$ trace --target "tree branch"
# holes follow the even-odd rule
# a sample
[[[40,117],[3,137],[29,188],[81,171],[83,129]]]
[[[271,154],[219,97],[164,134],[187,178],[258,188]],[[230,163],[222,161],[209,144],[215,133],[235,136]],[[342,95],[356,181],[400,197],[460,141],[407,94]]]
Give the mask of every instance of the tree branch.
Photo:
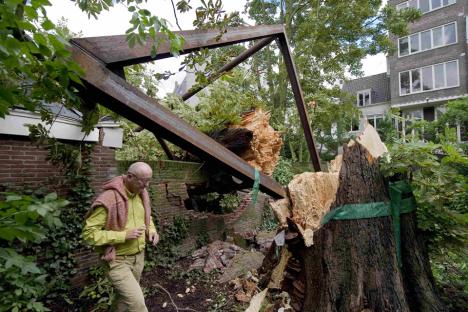
[[[177,15],[176,8],[174,4],[174,2],[175,1],[171,0],[171,4],[172,4],[173,11],[177,26],[178,26],[179,30],[183,31],[182,30],[182,29],[179,24]]]

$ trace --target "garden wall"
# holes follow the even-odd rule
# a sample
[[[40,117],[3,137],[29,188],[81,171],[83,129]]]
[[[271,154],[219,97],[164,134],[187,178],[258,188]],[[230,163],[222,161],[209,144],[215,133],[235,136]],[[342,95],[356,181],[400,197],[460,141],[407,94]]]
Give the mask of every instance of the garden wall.
[[[257,206],[250,206],[250,196],[246,194],[240,195],[245,199],[240,208],[231,214],[221,215],[194,212],[186,209],[184,201],[188,199],[187,184],[195,184],[202,183],[207,179],[199,163],[172,161],[155,161],[149,163],[153,169],[153,180],[150,186],[150,192],[155,219],[160,227],[172,222],[174,217],[184,217],[190,219],[189,239],[184,242],[181,248],[188,251],[194,248],[196,244],[204,240],[211,240],[222,239],[226,232],[250,229],[254,229],[260,221],[265,198],[261,196]],[[64,172],[47,160],[48,151],[31,143],[28,137],[0,134],[0,190],[14,190],[21,191],[42,189],[47,192],[56,192],[61,196],[66,197],[68,189],[64,177]],[[96,193],[100,192],[103,182],[119,174],[124,174],[131,162],[115,161],[115,149],[95,144],[92,156],[91,185]],[[99,257],[89,248],[83,248],[75,251],[75,256],[78,264],[76,274],[72,281],[73,285],[81,285],[86,282],[87,274],[89,268],[99,263]]]
[[[64,174],[58,167],[47,161],[48,152],[45,148],[39,147],[33,144],[28,137],[7,135],[0,134],[0,190],[36,190],[40,188],[48,192],[56,192],[62,196],[66,195],[68,188],[64,181]],[[96,144],[93,149],[92,162],[93,167],[91,180],[93,188],[98,191],[102,182],[117,174],[115,156],[115,149],[108,147],[104,147]]]

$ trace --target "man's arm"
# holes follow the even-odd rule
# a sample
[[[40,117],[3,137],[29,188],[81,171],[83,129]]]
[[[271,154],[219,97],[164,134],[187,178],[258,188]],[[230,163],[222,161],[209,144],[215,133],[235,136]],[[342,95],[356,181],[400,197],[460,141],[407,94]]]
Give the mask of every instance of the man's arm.
[[[127,233],[124,231],[111,231],[103,230],[107,219],[107,210],[103,207],[97,207],[86,220],[85,225],[83,231],[83,239],[89,244],[93,246],[111,245],[125,242]]]

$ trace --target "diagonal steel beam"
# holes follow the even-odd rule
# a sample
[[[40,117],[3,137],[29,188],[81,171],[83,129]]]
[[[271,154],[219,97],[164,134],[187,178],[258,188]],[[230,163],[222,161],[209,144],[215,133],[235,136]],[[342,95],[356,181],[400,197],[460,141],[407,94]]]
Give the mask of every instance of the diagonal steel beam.
[[[305,107],[304,99],[302,91],[297,74],[296,68],[292,58],[288,42],[285,33],[279,35],[277,41],[282,54],[284,58],[286,69],[288,74],[295,100],[296,105],[300,118],[301,124],[303,129],[311,159],[315,172],[321,171],[320,159],[316,148],[312,132]]]
[[[165,139],[198,156],[210,164],[223,166],[231,174],[245,181],[249,181],[253,183],[255,175],[254,168],[239,157],[212,139],[199,131],[162,106],[155,100],[145,94],[105,67],[103,63],[76,45],[72,43],[71,49],[73,59],[84,69],[85,75],[82,79],[85,85],[80,91],[84,92],[85,96],[107,107]],[[264,174],[260,174],[260,189],[276,198],[285,197],[285,190],[280,184]]]
[[[182,99],[185,101],[216,80],[224,73],[232,69],[266,46],[276,38],[272,36],[273,37],[268,37],[260,40],[251,47],[248,50],[244,51],[235,58],[228,63],[223,66],[215,73],[208,78],[208,84],[203,85],[192,88],[182,95]]]
[[[170,45],[164,34],[158,34],[157,37],[163,39],[158,47],[156,58],[151,57],[151,50],[152,42],[148,39],[145,45],[137,45],[133,48],[129,48],[125,35],[79,38],[72,39],[71,42],[90,52],[97,58],[106,63],[108,67],[119,67],[142,63],[154,60],[172,57],[170,50]],[[210,49],[278,35],[284,32],[283,25],[264,25],[257,26],[230,28],[219,38],[219,30],[195,30],[174,32],[184,36],[185,40],[181,53],[184,54],[204,48]]]

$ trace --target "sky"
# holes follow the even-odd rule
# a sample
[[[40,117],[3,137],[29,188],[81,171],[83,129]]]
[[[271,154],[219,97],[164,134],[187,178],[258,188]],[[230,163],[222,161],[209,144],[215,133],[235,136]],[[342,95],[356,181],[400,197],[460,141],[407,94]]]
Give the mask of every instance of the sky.
[[[118,35],[124,34],[129,27],[130,14],[124,5],[119,4],[107,11],[102,12],[98,17],[98,19],[90,18],[77,7],[73,1],[67,0],[51,0],[51,7],[48,8],[47,13],[49,17],[52,21],[56,22],[63,17],[67,19],[67,25],[71,31],[77,33],[81,32],[83,37]],[[170,0],[148,0],[148,3],[144,6],[154,14],[168,20],[173,30],[178,30],[175,20],[172,7]],[[362,62],[365,76],[381,73],[386,71],[386,63],[384,54],[366,57]],[[178,57],[157,61],[154,66],[158,72],[164,72],[168,70],[176,73],[184,57]],[[161,96],[174,90],[175,82],[184,80],[185,72],[180,72],[161,84],[160,83],[158,96]],[[177,13],[179,24],[183,30],[193,29],[192,21],[196,18],[194,10],[183,14]],[[243,12],[246,0],[225,0],[223,3],[226,12],[238,11]],[[200,0],[193,0],[189,2],[194,9],[200,5]]]

